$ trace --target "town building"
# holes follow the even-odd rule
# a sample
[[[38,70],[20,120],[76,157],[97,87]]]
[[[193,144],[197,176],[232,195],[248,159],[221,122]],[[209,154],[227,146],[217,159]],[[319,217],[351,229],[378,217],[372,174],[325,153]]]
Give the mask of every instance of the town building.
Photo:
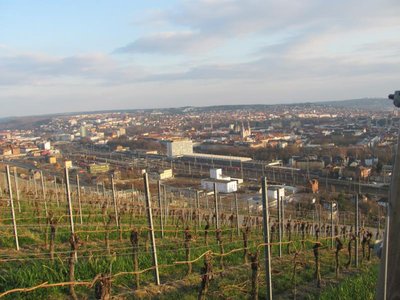
[[[191,140],[173,140],[167,142],[167,156],[172,157],[187,155],[193,154],[193,144]]]

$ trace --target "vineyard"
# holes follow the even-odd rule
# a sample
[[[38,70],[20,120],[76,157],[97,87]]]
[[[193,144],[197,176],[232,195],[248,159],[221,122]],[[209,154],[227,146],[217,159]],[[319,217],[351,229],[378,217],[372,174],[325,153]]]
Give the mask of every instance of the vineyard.
[[[277,207],[264,206],[264,211],[252,210],[234,194],[222,197],[215,192],[209,195],[196,190],[183,192],[158,182],[150,182],[146,173],[142,177],[140,188],[119,189],[111,178],[111,186],[80,186],[79,177],[69,178],[68,169],[62,178],[45,176],[24,178],[7,168],[1,179],[0,244],[0,299],[111,299],[155,298],[166,299],[180,297],[187,299],[264,299],[269,295],[279,299],[299,299],[330,298],[337,285],[346,287],[347,281],[362,275],[375,276],[372,270],[378,262],[372,251],[373,243],[380,233],[376,225],[364,218],[363,224],[359,224],[360,220],[357,201],[354,211],[340,211],[335,219],[330,211],[298,209],[294,206],[278,201]],[[265,180],[259,183],[265,193],[268,188]],[[359,288],[369,297],[363,283]]]

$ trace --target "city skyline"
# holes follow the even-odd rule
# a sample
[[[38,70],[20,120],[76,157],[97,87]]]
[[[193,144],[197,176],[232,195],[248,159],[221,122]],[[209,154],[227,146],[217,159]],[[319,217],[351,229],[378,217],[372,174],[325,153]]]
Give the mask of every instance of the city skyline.
[[[267,104],[334,100],[369,97],[384,97],[398,87],[399,68],[400,22],[397,18],[400,8],[396,1],[364,1],[361,7],[358,1],[338,1],[328,4],[323,1],[302,1],[294,4],[288,1],[203,1],[150,1],[122,1],[116,5],[106,1],[58,2],[3,1],[0,5],[0,100],[2,106],[0,117],[97,110],[155,108],[233,104]]]

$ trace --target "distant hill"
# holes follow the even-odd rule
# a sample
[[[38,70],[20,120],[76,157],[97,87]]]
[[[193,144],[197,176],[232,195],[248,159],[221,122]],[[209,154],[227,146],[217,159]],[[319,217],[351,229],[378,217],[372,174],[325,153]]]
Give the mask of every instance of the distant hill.
[[[375,111],[382,111],[393,110],[394,107],[392,101],[385,98],[364,98],[362,99],[341,100],[333,101],[305,102],[295,103],[269,104],[250,104],[224,105],[220,105],[200,107],[192,107],[180,108],[184,111],[216,111],[231,110],[231,111],[243,109],[243,110],[250,109],[267,109],[275,107],[283,106],[288,107],[300,107],[321,106],[326,106],[338,108],[345,108],[362,110]]]
[[[0,130],[15,129],[31,129],[37,126],[48,123],[51,119],[50,117],[46,116],[28,116],[26,117],[14,117],[0,118]]]
[[[353,99],[349,100],[318,102],[314,104],[325,105],[333,107],[339,107],[357,109],[361,109],[373,111],[380,111],[393,110],[394,107],[393,102],[386,98],[365,98],[361,99]]]
[[[274,107],[284,106],[289,108],[294,106],[299,107],[322,106],[327,107],[343,108],[372,111],[389,111],[394,109],[393,102],[385,98],[364,98],[362,99],[358,99],[331,101],[309,102],[300,103],[266,104],[254,104],[220,105],[199,107],[193,106],[179,107],[175,108],[131,109],[112,110],[76,112],[43,115],[37,116],[8,117],[4,118],[0,118],[0,130],[16,128],[23,129],[31,128],[39,125],[44,124],[54,117],[66,116],[80,114],[118,113],[130,113],[143,111],[150,112],[162,112],[176,114],[183,114],[192,111],[203,112],[214,111],[212,112],[221,111],[250,110],[255,109],[259,110],[266,109],[270,109]]]

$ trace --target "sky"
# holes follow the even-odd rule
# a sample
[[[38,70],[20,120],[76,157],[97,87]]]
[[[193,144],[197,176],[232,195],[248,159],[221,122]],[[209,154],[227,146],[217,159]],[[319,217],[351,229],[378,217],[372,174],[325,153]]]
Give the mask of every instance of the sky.
[[[233,104],[264,104],[306,102],[374,97],[385,97],[400,87],[400,0],[295,0],[201,0],[197,1],[181,0],[156,1],[106,0],[0,0],[0,117],[94,110],[152,108]]]

